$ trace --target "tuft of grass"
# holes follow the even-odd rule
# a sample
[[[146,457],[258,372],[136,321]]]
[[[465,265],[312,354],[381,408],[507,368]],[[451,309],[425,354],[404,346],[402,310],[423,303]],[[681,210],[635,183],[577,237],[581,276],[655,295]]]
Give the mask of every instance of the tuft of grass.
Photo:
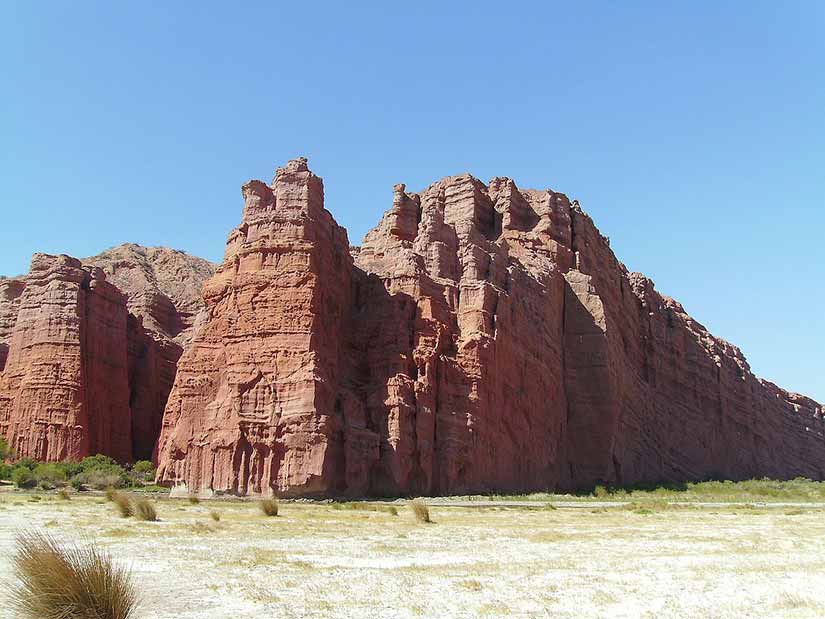
[[[112,500],[121,516],[124,518],[129,518],[135,514],[133,503],[129,496],[121,493],[115,493]]]
[[[432,523],[428,506],[420,499],[415,499],[410,502],[411,508],[417,521],[421,523]]]
[[[394,506],[389,506],[389,508],[387,510],[388,513],[393,516],[398,516],[398,511],[396,507]]]
[[[115,498],[118,493],[117,492],[114,488],[110,486],[105,489],[105,493],[104,493],[106,501],[112,502]]]
[[[11,593],[11,604],[21,619],[60,619],[75,618],[102,619],[129,619],[133,617],[137,603],[137,593],[129,572],[116,566],[108,555],[93,546],[84,548],[72,547],[62,547],[51,537],[43,533],[29,532],[18,537],[16,554],[12,560],[17,582]]]
[[[458,583],[458,586],[468,591],[477,592],[482,591],[482,584],[478,580],[474,579],[466,579]]]
[[[60,490],[59,490],[57,494],[57,495],[60,500],[67,501],[71,499],[71,497],[68,491],[64,488]]]
[[[218,512],[214,510],[210,512],[210,516],[213,521],[218,522],[221,520],[221,514]]]
[[[196,505],[200,503],[200,499],[197,496],[191,495],[188,498],[188,502],[191,504]]]
[[[134,502],[135,517],[139,520],[144,521],[154,522],[158,520],[157,513],[155,508],[152,502],[144,498],[140,498]]]
[[[278,516],[279,506],[277,498],[273,498],[269,499],[264,499],[259,502],[259,507],[263,514],[268,517],[274,517]]]
[[[199,534],[206,534],[213,533],[216,531],[215,527],[200,522],[196,522],[190,526],[190,530],[194,533]]]

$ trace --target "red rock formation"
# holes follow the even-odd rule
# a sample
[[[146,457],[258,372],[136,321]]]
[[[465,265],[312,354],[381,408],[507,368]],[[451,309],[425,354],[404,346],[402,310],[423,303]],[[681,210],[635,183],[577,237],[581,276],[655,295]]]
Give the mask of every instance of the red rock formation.
[[[159,481],[207,492],[356,495],[568,488],[593,484],[768,475],[825,477],[825,443],[821,405],[754,378],[739,350],[709,334],[673,301],[659,295],[645,277],[625,271],[587,215],[560,193],[518,189],[511,179],[497,178],[486,185],[468,175],[446,178],[416,195],[396,185],[392,207],[349,258],[345,233],[324,209],[322,183],[300,159],[279,170],[271,187],[254,180],[243,187],[245,206],[242,223],[229,237],[224,263],[203,289],[208,316],[184,356],[166,409],[159,447]]]
[[[122,461],[150,458],[157,441],[163,411],[175,374],[177,360],[194,329],[194,318],[203,304],[192,290],[213,271],[208,262],[171,250],[130,245],[115,248],[82,263],[72,257],[35,254],[29,275],[13,279],[0,279],[0,435],[8,437],[18,456],[47,460],[75,459],[101,452]],[[112,273],[128,297],[110,282],[95,260]],[[171,299],[160,290],[170,290]]]
[[[0,381],[0,434],[5,434],[18,457],[30,457],[40,460],[76,459],[92,453],[105,453],[123,461],[131,459],[131,440],[126,348],[127,311],[123,294],[105,280],[105,274],[99,269],[84,270],[79,261],[70,257],[36,254],[17,301],[19,305],[10,337],[8,356]]]
[[[323,208],[323,181],[308,171],[305,160],[298,160],[279,170],[271,187],[254,180],[243,187],[245,205],[242,223],[229,237],[224,263],[202,289],[209,317],[180,361],[174,388],[167,405],[160,444],[160,479],[182,479],[195,488],[213,487],[239,493],[268,491],[271,487],[294,493],[324,493],[337,491],[329,471],[335,468],[344,450],[340,438],[340,402],[336,400],[338,386],[343,377],[341,370],[345,313],[349,308],[351,263],[346,234]]]
[[[151,459],[161,428],[163,413],[175,376],[178,360],[191,339],[204,306],[200,293],[203,283],[214,273],[215,265],[180,251],[162,247],[144,247],[133,244],[124,244],[83,260],[84,264],[102,268],[110,281],[126,294],[129,316],[127,341],[130,391],[129,398],[132,415],[133,459]]]
[[[144,328],[181,347],[186,346],[191,339],[196,321],[204,308],[201,291],[204,282],[214,274],[216,265],[181,251],[163,247],[144,247],[131,243],[114,247],[95,256],[83,259],[84,264],[99,267],[105,271],[108,279],[127,295],[129,312],[142,319]]]

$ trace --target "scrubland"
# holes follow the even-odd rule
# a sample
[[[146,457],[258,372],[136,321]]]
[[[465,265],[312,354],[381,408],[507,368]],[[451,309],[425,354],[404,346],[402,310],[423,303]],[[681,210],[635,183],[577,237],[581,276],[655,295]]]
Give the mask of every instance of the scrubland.
[[[429,518],[422,518],[419,506],[405,501],[336,503],[280,502],[276,515],[267,515],[257,501],[173,499],[148,495],[156,520],[121,515],[116,496],[72,492],[68,501],[56,493],[0,492],[0,579],[13,581],[12,561],[17,537],[24,531],[43,531],[61,543],[94,545],[130,571],[140,598],[136,618],[257,617],[605,617],[825,617],[825,509],[818,506],[818,487],[802,482],[757,482],[747,492],[763,499],[766,486],[774,491],[765,506],[732,502],[740,490],[714,493],[714,487],[676,490],[598,491],[599,496],[562,497],[556,504],[549,495],[425,500]],[[0,603],[0,618],[14,617],[8,605]],[[702,503],[709,496],[723,505]],[[137,504],[141,501],[132,493],[126,497]]]

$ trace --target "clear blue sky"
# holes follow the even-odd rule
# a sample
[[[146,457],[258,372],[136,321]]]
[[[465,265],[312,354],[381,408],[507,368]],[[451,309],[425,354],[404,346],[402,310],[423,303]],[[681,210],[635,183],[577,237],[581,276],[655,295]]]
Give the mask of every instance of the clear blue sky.
[[[581,201],[629,269],[643,271],[716,334],[741,346],[757,374],[825,401],[825,254],[825,3],[817,1],[771,2],[713,2],[409,3],[402,9],[356,3],[52,2],[0,2],[0,204],[4,234],[0,246],[0,274],[24,273],[35,250],[86,256],[123,242],[171,246],[218,261],[227,235],[241,215],[240,185],[249,178],[271,179],[275,166],[302,154],[325,180],[328,207],[356,244],[391,204],[391,186],[402,181],[415,191],[444,176],[468,171],[482,179],[511,175],[521,187],[551,187]]]

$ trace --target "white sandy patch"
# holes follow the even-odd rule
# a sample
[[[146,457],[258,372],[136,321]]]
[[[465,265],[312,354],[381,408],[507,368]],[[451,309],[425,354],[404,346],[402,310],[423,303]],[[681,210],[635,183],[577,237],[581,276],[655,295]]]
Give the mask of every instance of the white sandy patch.
[[[382,511],[335,509],[330,505],[282,504],[279,518],[265,518],[251,503],[206,501],[194,506],[183,500],[163,500],[157,505],[161,523],[145,523],[120,518],[101,497],[31,502],[24,495],[0,494],[0,578],[8,578],[15,535],[24,528],[42,528],[62,540],[94,540],[131,567],[142,596],[140,619],[258,618],[263,616],[306,618],[474,618],[479,617],[660,618],[825,617],[825,512],[819,509],[749,510],[731,508],[675,509],[645,514],[623,509],[510,509],[467,507],[433,507],[434,525],[417,525],[409,509],[400,506],[398,517]],[[12,618],[11,612],[0,602],[0,618]],[[221,513],[219,524],[209,518],[211,509]]]

